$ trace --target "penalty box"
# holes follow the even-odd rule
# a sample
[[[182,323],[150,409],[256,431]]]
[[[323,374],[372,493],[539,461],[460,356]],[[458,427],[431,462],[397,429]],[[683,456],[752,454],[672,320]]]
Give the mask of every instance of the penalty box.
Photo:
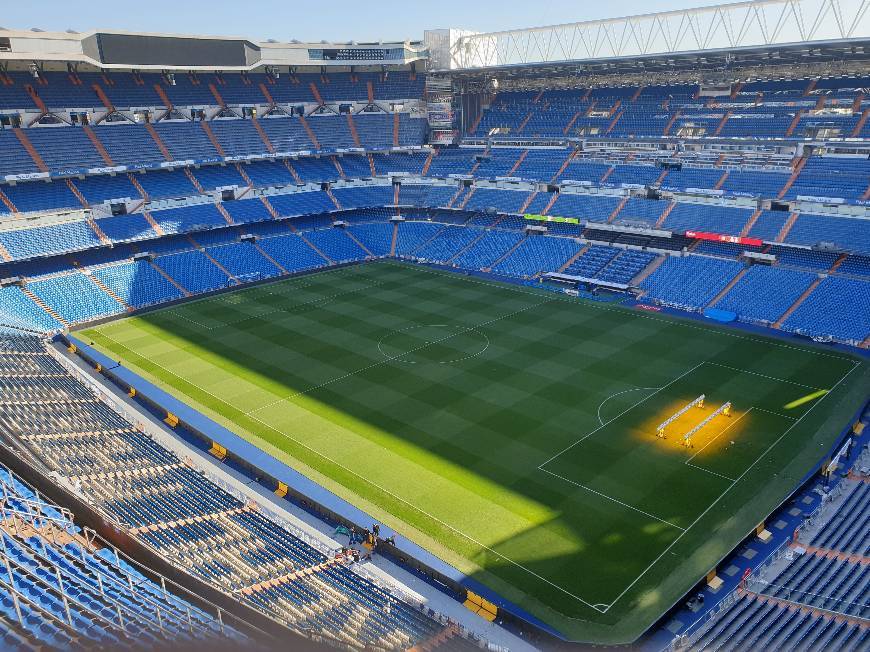
[[[806,387],[784,380],[706,361],[659,390],[651,390],[634,404],[608,405],[613,413],[603,416],[604,425],[580,435],[577,442],[541,465],[541,469],[577,487],[578,491],[587,490],[651,514],[660,519],[685,527],[703,511],[809,408],[809,404],[790,410],[783,407],[807,393]],[[695,404],[668,423],[665,440],[657,436],[657,427],[705,394],[703,409]],[[683,446],[683,435],[706,420],[702,428],[692,435],[692,447]],[[730,416],[722,414],[721,406],[731,402]]]

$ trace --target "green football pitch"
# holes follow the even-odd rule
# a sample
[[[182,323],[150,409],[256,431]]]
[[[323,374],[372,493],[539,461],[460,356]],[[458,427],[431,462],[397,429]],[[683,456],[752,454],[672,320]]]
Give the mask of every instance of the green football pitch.
[[[577,641],[612,643],[634,640],[783,501],[809,469],[824,456],[860,404],[870,380],[866,363],[832,349],[797,344],[625,307],[394,262],[378,262],[332,270],[212,296],[96,326],[80,334],[85,339],[417,543]],[[660,439],[656,426],[677,414]],[[732,404],[730,416],[714,414],[726,401]],[[682,408],[704,393],[704,407]],[[702,425],[686,442],[685,434]]]

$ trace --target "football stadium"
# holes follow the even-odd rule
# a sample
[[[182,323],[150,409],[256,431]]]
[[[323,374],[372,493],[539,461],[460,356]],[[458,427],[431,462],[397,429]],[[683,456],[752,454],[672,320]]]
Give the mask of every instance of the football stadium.
[[[420,25],[417,39],[311,43],[196,34],[123,31],[58,32],[0,28],[0,616],[1,650],[310,649],[519,652],[600,647],[644,650],[870,650],[870,0],[752,0],[638,15],[487,32]]]

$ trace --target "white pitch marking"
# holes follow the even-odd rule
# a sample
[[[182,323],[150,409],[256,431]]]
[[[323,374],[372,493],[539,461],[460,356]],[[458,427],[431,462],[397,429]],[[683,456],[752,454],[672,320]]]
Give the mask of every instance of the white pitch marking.
[[[688,464],[707,447],[736,424],[755,408],[751,407],[745,411],[745,412],[735,419],[715,436],[711,439],[701,448],[685,461]]]
[[[765,451],[761,453],[751,465],[745,469],[737,479],[727,488],[679,535],[671,542],[659,556],[655,559],[609,604],[605,612],[612,608],[653,566],[659,562],[684,535],[690,530],[761,460],[806,416],[841,384],[860,364],[856,362],[831,389],[828,393],[815,403],[774,441]]]
[[[732,482],[735,482],[735,479],[703,467],[698,466],[689,462],[685,462],[686,465],[692,468],[694,468]]]
[[[321,297],[293,305],[289,307],[270,310],[266,312],[258,314],[249,314],[230,322],[221,322],[220,324],[212,326],[205,326],[186,316],[178,313],[177,309],[169,312],[168,314],[188,320],[201,326],[204,330],[211,331],[217,330],[240,323],[256,319],[261,319],[270,315],[283,313],[290,314],[300,308],[311,305],[327,302],[336,298],[353,294],[376,287],[384,285],[384,281],[359,288]],[[288,297],[293,295],[288,294],[280,296]]]
[[[579,444],[606,426],[649,399],[676,382],[693,372],[705,363],[701,362],[651,393],[608,421],[579,439],[538,466],[541,471],[548,464],[566,452]]]
[[[462,328],[457,326],[453,326],[446,324],[414,324],[405,328],[392,331],[380,338],[377,344],[378,351],[387,359],[392,358],[382,348],[382,343],[392,335],[410,331],[415,329],[428,327],[433,328]],[[475,353],[451,360],[439,361],[436,364],[450,364],[465,361],[479,356],[486,352],[490,345],[490,338],[484,333],[475,329],[463,331],[466,332],[473,332],[483,336],[485,340],[485,344],[483,348]],[[416,364],[418,362],[398,359],[401,357],[413,351],[409,351],[391,359],[408,364]],[[440,342],[440,339],[433,341],[426,341],[423,347]]]
[[[433,344],[439,343],[463,333],[474,331],[482,327],[514,316],[549,303],[549,301],[544,301],[540,303],[531,305],[508,314],[495,318],[474,326],[467,327],[443,337],[392,357],[388,357],[384,359],[338,377],[333,378],[322,383],[297,392],[286,397],[281,398],[247,412],[248,417],[255,413],[285,401],[289,401],[293,399],[317,390],[334,383],[359,374],[371,369],[394,361],[406,355],[419,351]]]
[[[602,613],[607,610],[602,610],[603,603],[592,604],[567,590],[464,533],[414,504],[373,482],[370,477],[365,477],[326,455],[312,448],[303,442],[278,429],[255,416],[250,418],[270,430],[295,443],[303,448],[335,465],[344,471],[363,481],[368,485],[374,487],[395,499],[429,518],[485,550],[495,555],[506,562],[526,572],[579,602]],[[205,394],[230,407],[234,407],[224,399],[189,381],[158,363],[151,361],[154,365],[159,367],[167,373],[194,386]],[[110,337],[106,337],[124,349],[130,350],[127,346]]]
[[[753,375],[776,381],[780,383],[795,385],[806,389],[821,390],[823,389],[812,386],[780,378],[763,374],[745,369],[737,368],[715,362],[709,361],[708,364],[730,370],[739,373]]]
[[[710,326],[696,325],[679,316],[674,316],[677,325],[683,328],[702,331],[709,336],[711,332],[725,337],[754,342],[807,354],[836,359],[846,362],[853,362],[850,357],[823,352],[812,348],[800,348],[783,343],[772,336],[763,339],[740,334],[726,330],[711,330]],[[451,272],[420,267],[415,265],[392,262],[385,262],[384,264],[404,269],[413,269],[421,273],[426,273],[451,278],[461,278],[467,282],[527,295],[540,296],[541,291],[530,291],[502,283],[457,276],[462,272]],[[617,308],[598,302],[587,302],[582,305],[607,312],[629,312],[624,308]],[[674,325],[674,321],[661,318],[638,310],[631,313],[637,318]],[[578,300],[564,296],[560,296],[555,300],[560,302],[577,305]]]
[[[798,420],[798,417],[794,417],[789,415],[785,415],[778,412],[756,407],[755,406],[755,410],[767,413],[781,418],[790,420],[794,421]]]
[[[599,422],[602,426],[605,425],[601,417],[601,408],[611,399],[626,393],[638,391],[647,390],[662,389],[655,387],[637,387],[615,393],[609,396],[602,401],[599,405],[597,410],[597,414]]]
[[[639,513],[647,517],[665,524],[682,531],[685,529],[662,518],[631,505],[587,486],[545,469],[540,468],[542,471],[585,490],[618,504],[626,508]]]

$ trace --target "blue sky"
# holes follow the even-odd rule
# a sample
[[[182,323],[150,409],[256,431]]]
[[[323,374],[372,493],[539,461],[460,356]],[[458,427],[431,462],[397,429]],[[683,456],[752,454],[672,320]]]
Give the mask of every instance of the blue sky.
[[[304,41],[335,40],[394,40],[421,38],[424,28],[457,27],[486,31],[535,26],[702,6],[722,3],[708,0],[664,0],[657,2],[638,0],[610,0],[606,2],[592,2],[581,0],[535,0],[522,2],[499,0],[442,0],[435,2],[384,0],[355,1],[341,0],[281,0],[233,1],[151,0],[146,3],[126,2],[118,3],[78,2],[67,0],[32,0],[28,2],[8,2],[0,17],[0,26],[12,29],[76,30],[83,31],[94,28],[217,35],[238,35],[257,40],[272,38],[281,41],[296,39]]]

